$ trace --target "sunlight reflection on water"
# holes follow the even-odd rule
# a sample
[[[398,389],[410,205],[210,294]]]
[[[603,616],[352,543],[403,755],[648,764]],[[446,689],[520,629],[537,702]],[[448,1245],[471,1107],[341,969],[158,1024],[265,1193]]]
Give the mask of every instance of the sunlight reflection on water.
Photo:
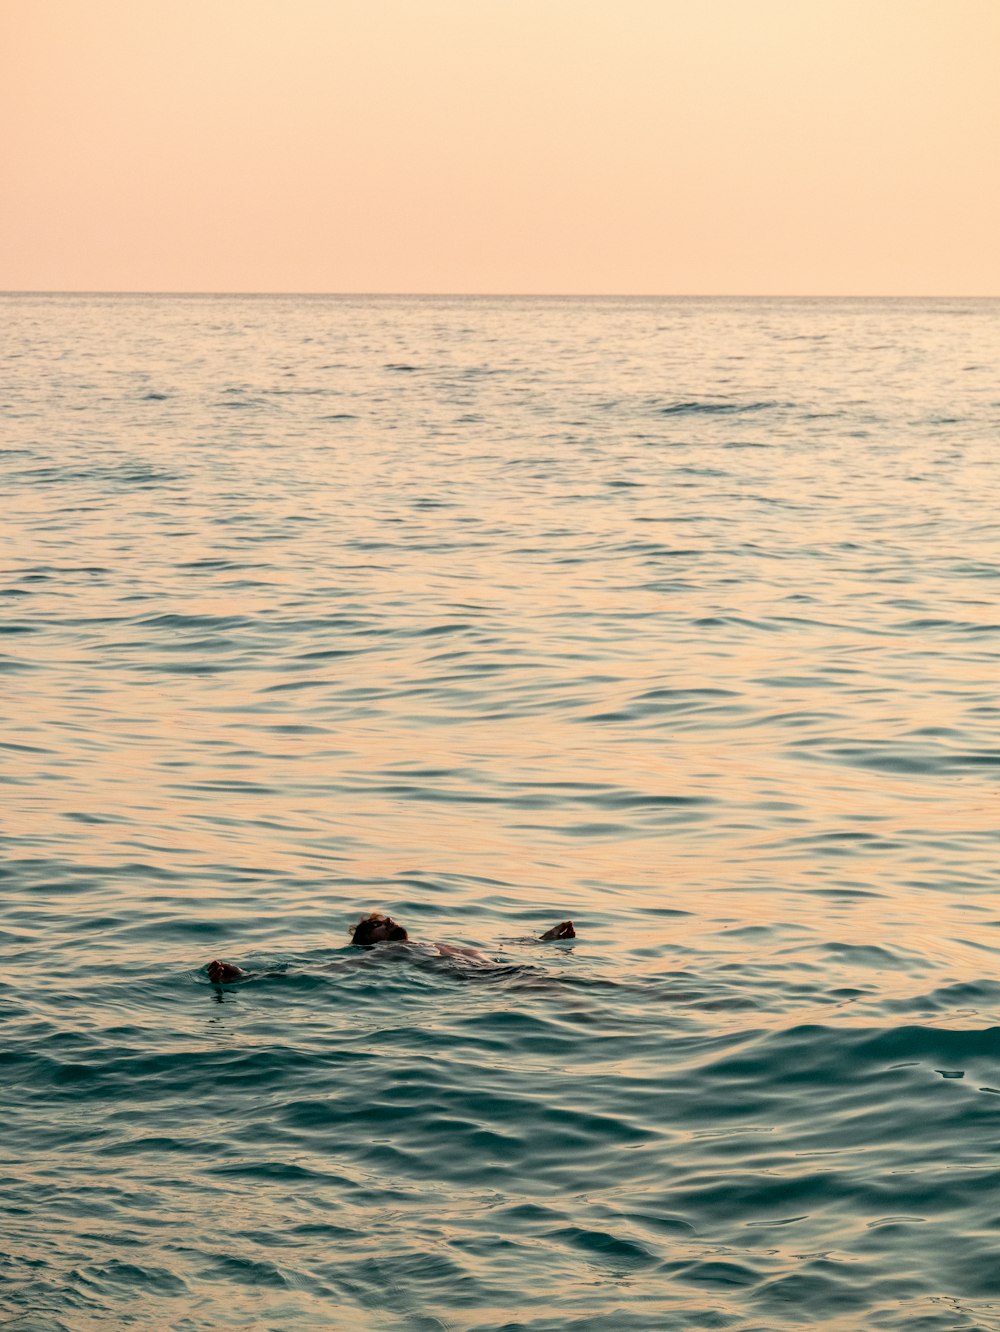
[[[75,1328],[134,1317],[146,1326],[599,1327],[1000,1327],[988,1243],[1000,1052],[995,903],[1000,539],[996,428],[1000,309],[995,302],[6,297],[1,608],[4,956],[0,1000],[7,1022],[9,1231],[0,1306]],[[418,936],[483,945],[500,963],[489,975],[376,958],[341,967],[350,919],[374,906],[399,914]],[[253,981],[218,993],[199,969],[220,953],[255,969]],[[538,950],[522,937],[571,915],[577,944]]]

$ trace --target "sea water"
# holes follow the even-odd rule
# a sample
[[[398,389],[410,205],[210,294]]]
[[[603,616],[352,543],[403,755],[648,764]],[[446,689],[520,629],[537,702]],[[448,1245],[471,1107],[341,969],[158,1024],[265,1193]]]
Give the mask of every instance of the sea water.
[[[1000,383],[1000,304],[984,301],[18,296],[0,298],[0,819],[3,835],[0,991],[0,1310],[9,1329],[171,1328],[576,1329],[1000,1329]],[[391,910],[417,939],[479,946],[487,963],[437,958],[429,948],[350,949],[346,929],[368,909]],[[204,968],[217,955],[249,969],[241,984],[212,986]],[[575,943],[539,945],[531,937],[572,917]]]

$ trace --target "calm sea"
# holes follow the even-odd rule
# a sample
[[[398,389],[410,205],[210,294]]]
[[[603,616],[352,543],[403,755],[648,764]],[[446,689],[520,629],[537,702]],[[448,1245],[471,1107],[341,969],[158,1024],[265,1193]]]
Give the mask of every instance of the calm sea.
[[[0,1308],[6,1329],[646,1329],[1000,1330],[1000,302],[911,301],[9,296],[0,298],[0,826],[0,1180]],[[346,928],[373,907],[395,913],[417,938],[480,945],[489,965],[442,960],[418,948],[349,949]],[[247,982],[215,988],[204,965],[218,955],[252,970]],[[537,946],[527,937],[571,916],[576,943]]]

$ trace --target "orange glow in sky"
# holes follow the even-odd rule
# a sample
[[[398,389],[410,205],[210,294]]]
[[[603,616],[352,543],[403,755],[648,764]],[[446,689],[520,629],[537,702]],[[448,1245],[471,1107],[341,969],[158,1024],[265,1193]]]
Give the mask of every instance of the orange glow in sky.
[[[117,290],[1000,295],[1000,77],[1000,4],[995,0],[0,0],[0,289]]]

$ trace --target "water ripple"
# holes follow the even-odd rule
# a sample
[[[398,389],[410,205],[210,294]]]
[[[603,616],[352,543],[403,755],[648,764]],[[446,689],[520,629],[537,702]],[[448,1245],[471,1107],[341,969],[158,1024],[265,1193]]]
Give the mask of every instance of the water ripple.
[[[1,709],[4,1190],[0,1312],[13,1327],[667,1328],[998,1329],[993,1199],[1000,1092],[996,789],[1000,748],[994,584],[999,568],[995,302],[5,296]],[[415,942],[360,952],[348,946],[350,924],[375,907],[404,919]],[[220,955],[249,971],[237,984],[212,985],[205,964]],[[541,930],[572,916],[577,940],[539,945]],[[481,950],[442,955],[435,940]]]

